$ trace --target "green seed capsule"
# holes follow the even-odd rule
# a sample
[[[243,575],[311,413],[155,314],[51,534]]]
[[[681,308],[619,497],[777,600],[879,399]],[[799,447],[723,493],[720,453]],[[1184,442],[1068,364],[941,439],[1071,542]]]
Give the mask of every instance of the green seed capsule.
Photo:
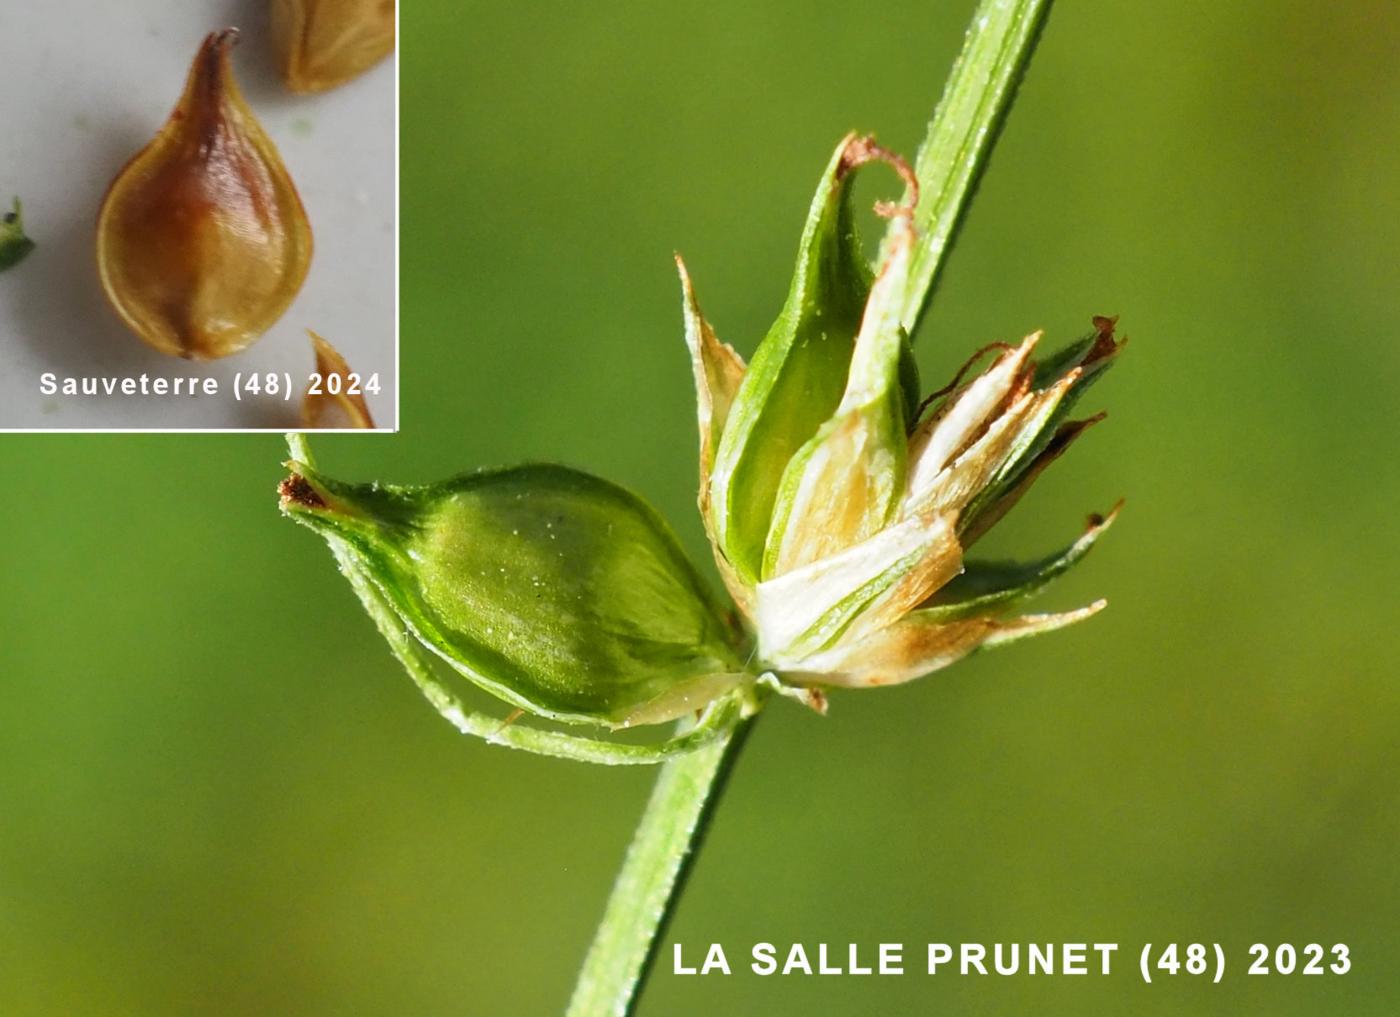
[[[659,517],[629,492],[578,471],[544,465],[473,474],[423,488],[341,485],[298,463],[294,475],[281,485],[283,511],[331,539],[342,541],[415,637],[472,682],[518,708],[558,721],[624,726],[666,721],[694,712],[745,681],[736,634]]]

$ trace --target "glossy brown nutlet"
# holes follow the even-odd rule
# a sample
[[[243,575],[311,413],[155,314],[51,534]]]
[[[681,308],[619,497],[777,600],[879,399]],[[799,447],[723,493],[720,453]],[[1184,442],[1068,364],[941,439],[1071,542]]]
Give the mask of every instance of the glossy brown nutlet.
[[[236,353],[256,341],[286,311],[306,277],[312,252],[311,229],[297,191],[277,151],[247,106],[232,74],[229,52],[238,37],[235,29],[209,34],[196,56],[179,103],[153,141],[129,161],[109,187],[98,216],[97,257],[101,282],[114,309],[135,333],[160,352],[188,358],[213,359]]]
[[[395,0],[272,0],[272,31],[284,83],[294,92],[319,92],[334,88],[356,77],[389,55],[395,46]]]

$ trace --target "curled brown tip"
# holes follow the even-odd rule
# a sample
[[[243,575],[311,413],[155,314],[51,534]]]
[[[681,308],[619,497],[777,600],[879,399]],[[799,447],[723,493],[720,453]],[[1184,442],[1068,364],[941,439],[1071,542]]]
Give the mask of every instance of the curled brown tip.
[[[1081,363],[1082,367],[1089,368],[1115,354],[1127,343],[1127,337],[1115,338],[1116,325],[1119,319],[1118,315],[1110,316],[1094,315],[1091,320],[1096,333],[1093,344]]]
[[[911,215],[919,199],[919,185],[912,167],[898,154],[878,144],[872,135],[850,135],[844,145],[835,177],[840,180],[860,165],[876,160],[885,162],[895,170],[906,185],[909,200],[907,204],[882,201],[876,203],[875,210],[878,215],[889,218],[899,215]]]
[[[278,488],[281,504],[284,509],[294,504],[304,508],[315,509],[328,508],[327,503],[310,483],[301,475],[294,473],[280,482]]]
[[[1014,351],[1015,347],[1009,343],[997,341],[988,344],[976,351],[959,369],[951,381],[941,388],[931,393],[921,401],[914,416],[918,420],[935,401],[951,393],[958,388],[967,372],[987,353],[992,350],[999,350],[1005,353]]]

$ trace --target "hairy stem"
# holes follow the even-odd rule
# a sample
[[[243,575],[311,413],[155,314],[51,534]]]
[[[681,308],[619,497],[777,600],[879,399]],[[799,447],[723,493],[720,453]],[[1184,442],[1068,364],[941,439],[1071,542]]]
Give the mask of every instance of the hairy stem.
[[[731,769],[751,727],[752,720],[741,722],[730,734],[663,766],[611,893],[608,905],[586,958],[567,1011],[567,1017],[626,1017],[634,1013],[641,989],[655,959],[663,935]]]

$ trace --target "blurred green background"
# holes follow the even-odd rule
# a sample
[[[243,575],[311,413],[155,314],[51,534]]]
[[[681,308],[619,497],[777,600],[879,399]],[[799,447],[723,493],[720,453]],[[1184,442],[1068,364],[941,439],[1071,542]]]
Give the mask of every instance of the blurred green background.
[[[641,1012],[648,1015],[1002,1013],[1394,1014],[1400,1001],[1397,564],[1396,252],[1400,247],[1400,7],[1382,2],[1119,3],[1061,0],[918,343],[928,389],[977,345],[1045,327],[1054,341],[1082,333],[1092,313],[1117,313],[1132,342],[1118,369],[1085,400],[1111,416],[1048,475],[999,532],[991,550],[1039,554],[1077,532],[1086,513],[1129,498],[1120,526],[1044,604],[1111,600],[1098,619],[897,689],[836,697],[825,721],[780,703],[755,731],[666,944],[724,942],[738,961],[752,942],[1118,941],[1125,951],[1112,978],[962,978],[911,973],[901,978],[675,978],[664,963]],[[402,678],[317,540],[276,515],[281,444],[272,437],[2,437],[0,636],[0,1015],[534,1015],[560,1012],[653,774],[541,760],[457,737]],[[402,435],[319,441],[323,464],[344,476],[420,481],[479,465],[554,458],[629,484],[666,513],[698,560],[708,560],[694,508],[693,402],[670,254],[682,250],[719,334],[748,354],[782,301],[806,201],[832,146],[852,127],[912,153],[973,3],[484,4],[413,0],[402,13]],[[1246,977],[1245,950],[1254,941],[1350,943],[1355,970],[1343,977]],[[1223,942],[1233,965],[1220,986],[1195,978],[1141,985],[1133,956],[1144,941]]]

